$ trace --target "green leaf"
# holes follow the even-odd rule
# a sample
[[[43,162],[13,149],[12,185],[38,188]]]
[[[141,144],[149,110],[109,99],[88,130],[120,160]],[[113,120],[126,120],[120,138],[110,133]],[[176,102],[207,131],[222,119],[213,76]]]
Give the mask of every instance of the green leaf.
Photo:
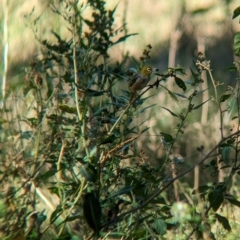
[[[122,188],[110,196],[108,197],[110,198],[119,196],[130,192],[133,190],[133,186],[126,186]]]
[[[227,103],[227,110],[229,114],[232,114],[236,109],[237,111],[238,104],[237,103],[237,99],[235,98],[230,98]]]
[[[101,96],[105,94],[105,91],[97,91],[90,89],[88,89],[82,92],[85,94],[87,95],[85,96],[92,97],[97,97]]]
[[[178,65],[178,66],[174,68],[175,72],[177,73],[178,72],[184,75],[186,75],[185,71],[184,70],[181,66]]]
[[[58,219],[58,217],[62,212],[62,206],[60,205],[58,205],[54,211],[52,213],[50,218],[50,222],[53,222],[57,217]]]
[[[216,191],[219,192],[226,192],[226,185],[227,187],[226,182],[219,182],[216,187]]]
[[[3,118],[0,118],[0,124],[3,124],[9,122]]]
[[[97,177],[97,172],[93,165],[89,164],[91,163],[87,163],[80,168],[80,173],[87,181],[92,182],[96,182],[98,175]]]
[[[213,98],[209,98],[209,99],[202,103],[192,108],[192,110],[198,109],[199,108],[207,102],[211,100]]]
[[[218,160],[215,159],[211,160],[210,165],[212,166],[216,166],[217,165],[217,161]]]
[[[221,154],[221,156],[225,164],[226,163],[228,166],[230,159],[231,147],[230,146],[226,146],[222,149]]]
[[[219,210],[218,209],[221,205],[224,199],[223,194],[222,192],[218,191],[213,191],[209,193],[208,198],[209,201],[211,205],[211,208],[215,211]]]
[[[231,227],[227,218],[220,215],[216,213],[215,215],[217,220],[220,222],[218,223],[221,223],[224,228],[225,229],[229,231],[231,231]]]
[[[199,74],[196,73],[190,68],[192,75],[194,79],[194,83],[192,84],[193,86],[197,83],[198,83],[200,79],[198,78],[200,78]]]
[[[169,134],[162,132],[159,133],[164,137],[164,140],[168,143],[172,143],[174,140],[174,138]]]
[[[166,222],[162,219],[158,218],[159,219],[155,219],[154,224],[154,229],[156,230],[157,234],[161,235],[162,237],[165,233],[166,235],[167,226]]]
[[[64,222],[68,222],[73,221],[80,218],[81,216],[81,214],[74,214],[70,216],[63,220],[61,223],[62,225]]]
[[[233,19],[239,16],[240,14],[240,6],[236,8],[233,13],[232,19]]]
[[[72,114],[76,114],[76,107],[71,107],[65,104],[59,104],[58,106],[60,110],[62,110],[64,112]]]
[[[240,32],[238,32],[235,34],[233,48],[234,48],[234,52],[236,56],[240,56]]]
[[[41,211],[38,215],[37,219],[39,226],[42,225],[43,222],[47,219],[47,215],[44,214],[45,209]]]
[[[223,143],[219,146],[223,148],[226,147],[233,147],[231,146],[235,143],[235,139],[233,138],[228,139],[225,143]]]
[[[1,199],[0,200],[0,218],[4,218],[7,214],[7,206],[5,202]]]
[[[141,134],[145,132],[149,129],[151,128],[149,127],[146,128],[141,131]]]
[[[107,137],[102,138],[97,141],[97,146],[104,145],[102,144],[112,143],[116,138],[115,134],[110,134],[106,136]]]
[[[164,107],[160,106],[162,108],[168,111],[171,115],[181,119],[179,115],[177,114],[176,114],[170,110]]]
[[[193,15],[193,16],[198,14],[202,16],[207,13],[210,9],[209,7],[201,7],[203,8],[199,7],[195,9],[190,13]]]
[[[230,146],[235,143],[236,139],[232,137],[233,138],[231,138],[227,140],[227,144]]]
[[[233,116],[231,120],[238,119],[238,116],[234,116],[234,118]]]
[[[189,80],[185,80],[184,83],[186,84],[193,85],[195,83],[193,81]]]
[[[59,198],[59,191],[58,187],[49,187],[48,189],[50,190],[51,194],[56,194]],[[56,185],[55,182],[54,184]]]
[[[160,86],[166,90],[167,90],[168,93],[173,100],[178,103],[178,99],[177,98],[172,92],[162,85],[160,83]]]
[[[24,131],[26,132],[21,132],[21,139],[30,139],[32,136],[32,131]]]
[[[157,104],[154,104],[147,106],[144,108],[140,110],[142,111],[137,112],[136,115],[142,113],[147,109],[152,107],[156,105]],[[145,99],[144,98],[144,100],[145,100]]]
[[[52,166],[47,172],[40,176],[41,179],[46,180],[47,180],[51,177],[56,174],[57,170],[56,167]]]
[[[174,94],[178,96],[183,98],[188,99],[188,97],[182,94],[176,93],[174,91]]]
[[[220,102],[225,102],[228,98],[229,100],[229,97],[233,94],[224,94],[226,95],[222,95],[220,98]]]
[[[184,81],[176,76],[174,78],[177,85],[182,89],[184,90],[182,91],[186,91],[186,89],[187,89],[185,84]]]
[[[96,232],[98,232],[100,230],[101,224],[101,217],[102,213],[101,210],[101,206],[98,199],[95,197],[94,193],[88,193],[84,196],[83,205],[83,213],[86,220],[90,228],[91,228]]]
[[[178,102],[178,100],[176,96],[170,91],[168,91],[168,92],[170,96],[174,101]]]
[[[234,66],[229,66],[223,69],[226,70],[227,70],[231,72],[237,71],[237,67],[233,65]]]

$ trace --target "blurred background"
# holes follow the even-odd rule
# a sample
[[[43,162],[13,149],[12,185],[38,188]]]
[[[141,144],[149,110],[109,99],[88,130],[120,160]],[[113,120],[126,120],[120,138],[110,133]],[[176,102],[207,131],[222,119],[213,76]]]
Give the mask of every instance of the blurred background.
[[[171,0],[167,1],[163,0],[150,0],[146,1],[132,0],[106,0],[107,8],[112,9],[117,6],[115,14],[115,21],[116,29],[126,24],[123,30],[129,33],[138,33],[138,35],[131,37],[124,42],[113,47],[109,53],[111,57],[112,61],[121,60],[123,53],[127,53],[138,58],[141,54],[145,46],[150,43],[154,48],[152,52],[152,58],[157,65],[162,69],[179,64],[185,68],[192,64],[192,58],[196,55],[197,51],[202,51],[211,61],[214,69],[215,77],[221,76],[215,67],[223,68],[233,63],[232,45],[233,39],[233,33],[239,29],[238,19],[231,21],[233,11],[240,3],[236,0]],[[0,16],[1,26],[1,40],[0,51],[1,55],[0,70],[2,74],[6,70],[10,78],[19,73],[20,68],[28,63],[30,59],[38,53],[39,47],[30,25],[34,23],[28,20],[28,14],[34,9],[32,21],[41,15],[41,19],[37,22],[38,28],[38,37],[42,39],[47,38],[56,41],[50,33],[52,29],[63,36],[68,37],[68,31],[61,18],[51,12],[48,7],[50,0],[27,0],[15,1],[1,0]],[[225,81],[230,81],[229,75],[225,75]]]

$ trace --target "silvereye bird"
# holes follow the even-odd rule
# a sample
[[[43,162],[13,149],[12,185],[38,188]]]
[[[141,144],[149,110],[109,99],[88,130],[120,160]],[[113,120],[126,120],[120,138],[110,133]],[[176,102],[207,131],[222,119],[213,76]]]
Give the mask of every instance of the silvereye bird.
[[[159,70],[159,69],[151,67],[146,65],[147,66],[143,66],[140,70],[140,72],[135,73],[132,77],[129,83],[129,89],[132,91],[130,92],[134,92],[142,90],[147,85],[150,80],[150,76],[152,72],[160,71]]]
[[[129,98],[132,100],[132,99],[136,93],[136,92],[141,90],[145,87],[146,87],[148,83],[150,80],[150,76],[152,72],[160,71],[159,70],[159,69],[151,67],[152,66],[145,65],[147,66],[143,66],[140,70],[140,72],[136,72],[132,77],[129,83],[129,88],[132,94],[133,95]]]

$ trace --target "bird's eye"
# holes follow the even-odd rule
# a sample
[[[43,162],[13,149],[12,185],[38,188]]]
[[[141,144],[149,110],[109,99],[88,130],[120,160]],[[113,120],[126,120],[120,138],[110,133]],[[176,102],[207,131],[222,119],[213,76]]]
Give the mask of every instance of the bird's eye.
[[[147,68],[147,72],[148,70],[150,73],[151,69],[152,68]]]

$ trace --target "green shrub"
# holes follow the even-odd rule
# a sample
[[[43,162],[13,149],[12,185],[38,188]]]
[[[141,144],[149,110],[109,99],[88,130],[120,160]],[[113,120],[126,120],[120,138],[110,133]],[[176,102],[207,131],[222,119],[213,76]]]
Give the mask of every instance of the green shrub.
[[[240,203],[236,198],[231,183],[240,170],[238,161],[239,139],[239,88],[229,88],[223,95],[218,96],[221,83],[214,80],[211,71],[210,63],[200,52],[194,63],[191,80],[183,81],[184,70],[179,66],[155,74],[153,83],[149,85],[131,101],[126,82],[136,70],[127,68],[128,54],[121,63],[114,63],[109,59],[108,50],[115,45],[124,41],[133,34],[125,35],[114,29],[114,14],[116,9],[106,10],[103,0],[90,0],[85,4],[69,1],[51,2],[49,6],[53,12],[63,18],[69,31],[69,39],[62,39],[61,35],[52,30],[57,43],[37,37],[37,18],[33,21],[33,29],[42,48],[40,54],[32,60],[31,65],[26,69],[25,86],[17,88],[3,101],[1,133],[1,181],[4,190],[0,204],[1,232],[4,239],[87,239],[100,237],[106,239],[189,239],[195,233],[197,239],[205,238],[214,239],[213,233],[224,240],[228,233],[211,230],[218,221],[224,230],[230,231],[232,227],[228,218],[223,215],[228,212],[223,208],[227,203],[239,207]],[[194,142],[199,146],[192,150],[194,158],[198,159],[185,170],[180,170],[190,156],[183,157],[175,152],[175,148],[193,139],[198,132],[189,134],[185,133],[186,123],[195,131],[189,118],[201,109],[203,105],[212,100],[217,107],[220,122],[218,142],[213,146],[209,143]],[[154,88],[167,94],[171,100],[178,105],[178,111],[165,105],[160,107],[169,114],[176,127],[165,131],[159,130],[157,137],[163,153],[159,160],[156,152],[154,165],[144,151],[135,145],[140,141],[151,142],[151,138],[143,137],[151,129],[144,124],[144,112],[154,108],[156,104],[146,105],[153,96],[145,94]],[[218,176],[224,169],[228,169],[224,181],[209,183],[205,181],[203,185],[179,182],[183,177],[195,170],[195,176],[199,172],[198,165],[204,168],[204,174]],[[207,89],[201,89],[203,71],[208,72],[214,91],[214,97],[202,102],[198,99]],[[223,118],[227,111],[232,113],[232,118],[237,120],[237,127],[228,132],[225,127]],[[139,62],[135,60],[139,68],[149,60],[152,46],[148,44]],[[167,79],[174,81],[176,92],[170,91],[165,84]],[[238,37],[237,33],[234,46],[235,54],[239,55]],[[90,19],[84,16],[84,10],[90,7],[92,14]],[[239,72],[239,62],[235,62],[235,66],[228,69]],[[237,8],[233,17],[240,15]]]

